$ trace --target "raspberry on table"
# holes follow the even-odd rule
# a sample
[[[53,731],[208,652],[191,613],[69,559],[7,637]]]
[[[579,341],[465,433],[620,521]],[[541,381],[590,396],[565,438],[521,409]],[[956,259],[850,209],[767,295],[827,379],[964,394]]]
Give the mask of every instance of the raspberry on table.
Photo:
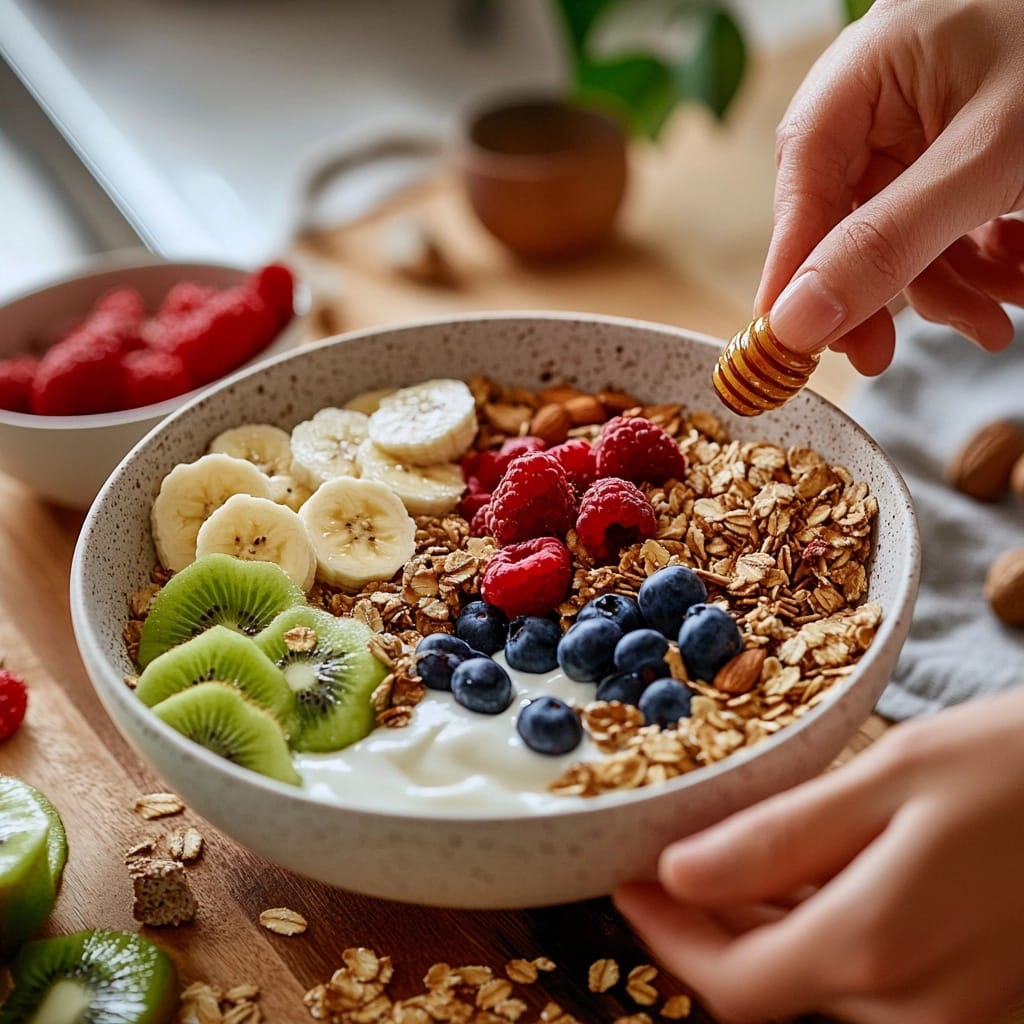
[[[491,534],[501,546],[545,536],[563,537],[574,524],[576,517],[576,496],[560,464],[545,452],[530,452],[512,460],[491,496],[487,515]]]
[[[565,471],[570,483],[580,495],[598,478],[597,464],[593,445],[584,438],[575,438],[548,449],[547,453],[558,461]]]
[[[661,427],[643,417],[618,417],[608,420],[595,444],[595,455],[598,475],[602,477],[618,477],[636,483],[645,482],[659,484],[669,479],[682,479],[688,467],[688,460],[675,440]]]
[[[602,559],[615,555],[622,547],[656,535],[657,519],[652,505],[635,484],[620,478],[608,477],[595,482],[583,495],[576,524],[576,531],[580,542],[591,556]]]
[[[18,676],[7,670],[0,669],[0,740],[6,739],[17,731],[24,719],[27,707],[27,689],[23,680]]]
[[[520,616],[544,615],[562,602],[570,588],[572,576],[572,560],[570,552],[563,542],[553,537],[542,537],[510,545],[494,553],[488,560],[481,582],[481,595],[486,602],[499,608],[510,619]]]

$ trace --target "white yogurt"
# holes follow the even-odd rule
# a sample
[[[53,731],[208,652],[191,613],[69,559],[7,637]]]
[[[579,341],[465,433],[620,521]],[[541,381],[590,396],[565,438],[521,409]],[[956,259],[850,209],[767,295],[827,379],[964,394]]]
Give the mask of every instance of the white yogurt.
[[[413,710],[412,722],[404,728],[379,728],[360,741],[338,752],[327,754],[296,754],[294,760],[305,790],[315,797],[390,812],[435,810],[439,813],[501,815],[564,805],[567,798],[547,793],[547,786],[572,763],[600,756],[596,746],[585,733],[581,745],[566,755],[554,756],[534,752],[523,743],[514,726],[520,708],[531,699],[544,694],[553,696],[580,707],[594,700],[595,684],[574,682],[559,670],[543,676],[509,670],[514,690],[514,700],[504,712],[494,715],[478,714],[459,705],[450,693],[431,690]],[[502,654],[494,659],[506,667]]]

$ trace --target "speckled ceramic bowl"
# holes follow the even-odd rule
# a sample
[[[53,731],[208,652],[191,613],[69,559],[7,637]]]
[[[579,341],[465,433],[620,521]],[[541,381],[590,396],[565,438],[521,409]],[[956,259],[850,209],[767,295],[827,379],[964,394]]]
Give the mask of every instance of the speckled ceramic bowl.
[[[107,413],[72,416],[47,416],[23,414],[0,409],[0,471],[19,480],[49,502],[85,510],[97,494],[101,484],[130,448],[163,418],[198,394],[194,391],[153,405]],[[23,353],[38,354],[67,327],[83,318],[98,298],[115,286],[138,289],[150,310],[155,309],[171,286],[186,279],[223,289],[239,284],[249,271],[240,266],[214,262],[170,261],[150,253],[129,251],[90,258],[71,273],[0,304],[0,358]],[[286,329],[248,365],[292,346],[299,334],[294,325]]]
[[[612,383],[652,401],[682,401],[695,408],[715,407],[708,376],[721,344],[673,328],[617,319],[551,314],[478,316],[361,332],[304,349],[233,378],[176,412],[129,454],[104,486],[84,523],[72,570],[72,610],[77,643],[98,695],[121,730],[164,780],[201,814],[239,842],[300,873],[362,893],[409,902],[477,908],[555,904],[605,894],[620,880],[650,873],[665,843],[817,773],[827,766],[866,718],[886,684],[909,626],[919,567],[918,537],[910,497],[896,470],[881,450],[847,417],[823,399],[806,391],[780,412],[752,421],[723,418],[736,436],[813,446],[869,483],[880,504],[875,554],[869,572],[869,598],[882,606],[885,617],[874,642],[854,672],[804,718],[753,748],[659,786],[591,799],[567,798],[549,811],[509,816],[392,813],[324,800],[236,767],[188,741],[153,717],[122,681],[132,669],[122,639],[127,594],[144,586],[155,558],[148,513],[161,479],[176,463],[199,457],[213,434],[248,420],[276,421],[287,429],[325,405],[338,403],[362,390],[438,377],[486,373],[506,383],[537,387],[570,374],[581,387],[598,391]]]

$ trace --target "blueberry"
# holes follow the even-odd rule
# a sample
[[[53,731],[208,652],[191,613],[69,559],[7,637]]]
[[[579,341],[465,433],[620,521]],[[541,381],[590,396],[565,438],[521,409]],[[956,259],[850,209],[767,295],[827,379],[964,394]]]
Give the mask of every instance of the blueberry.
[[[678,638],[679,650],[690,678],[712,682],[719,669],[734,656],[743,649],[743,641],[737,623],[730,614],[720,607],[701,603],[690,607],[680,628]]]
[[[497,607],[481,600],[476,600],[467,604],[462,610],[455,623],[455,634],[476,650],[489,655],[501,650],[505,646],[509,623],[505,614]]]
[[[457,666],[467,659],[481,656],[480,652],[473,650],[465,641],[446,633],[436,633],[426,637],[417,645],[415,660],[417,674],[429,689],[450,691],[452,674]]]
[[[646,578],[639,588],[637,598],[640,610],[648,625],[662,633],[667,638],[674,639],[678,633],[684,617],[690,606],[706,601],[707,591],[702,580],[694,571],[684,566],[674,565],[662,568]]]
[[[517,718],[516,729],[526,746],[539,753],[553,755],[565,754],[576,748],[582,740],[583,730],[580,718],[568,704],[552,696],[542,696],[531,701],[522,708]]]
[[[632,598],[619,594],[609,593],[588,601],[578,612],[577,622],[597,617],[603,617],[616,623],[624,633],[640,628],[645,624],[639,606]]]
[[[508,638],[505,648],[505,660],[511,668],[531,673],[546,673],[558,667],[557,648],[562,636],[561,627],[551,619],[534,616],[521,616],[513,619],[508,630]]]
[[[649,683],[634,672],[617,672],[602,679],[596,688],[595,699],[599,701],[618,701],[625,704],[638,705],[641,695]]]
[[[687,686],[674,679],[665,678],[649,684],[640,697],[639,706],[646,724],[667,727],[673,726],[680,718],[689,715],[693,693]]]
[[[489,657],[479,655],[463,662],[456,667],[451,678],[451,690],[456,701],[467,709],[484,714],[496,714],[505,710],[513,699],[512,681],[503,667]]]
[[[668,641],[659,631],[647,628],[635,630],[623,636],[616,646],[614,654],[614,664],[621,671],[635,671],[642,666],[664,661],[668,648]]]
[[[575,623],[562,637],[557,649],[558,664],[569,678],[583,682],[596,682],[612,672],[614,665],[614,652],[616,645],[623,635],[621,628],[611,619],[599,616]]]

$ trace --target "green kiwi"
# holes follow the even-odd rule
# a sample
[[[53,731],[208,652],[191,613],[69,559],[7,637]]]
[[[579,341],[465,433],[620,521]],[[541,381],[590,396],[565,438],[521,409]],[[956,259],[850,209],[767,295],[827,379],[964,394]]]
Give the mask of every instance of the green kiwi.
[[[305,595],[280,567],[270,562],[242,560],[221,552],[201,557],[174,575],[158,593],[142,628],[138,656],[140,667],[144,668],[164,651],[197,635],[214,625],[220,624],[248,636],[257,634],[279,613],[289,607],[305,603]]]
[[[47,851],[49,870],[55,889],[59,887],[62,872],[67,860],[68,847],[65,829],[57,809],[43,793],[21,780],[10,776],[0,775],[0,813],[12,804],[16,805],[22,799],[36,804],[48,820]]]
[[[169,957],[155,945],[138,935],[113,931],[94,930],[31,942],[22,948],[12,967],[13,989],[0,1010],[0,1024],[166,1024],[172,1020],[178,1003],[177,975]]]
[[[364,737],[373,728],[375,717],[370,701],[371,694],[387,673],[387,668],[371,653],[368,644],[373,632],[365,624],[351,619],[341,619],[325,611],[305,606],[288,609],[281,613],[255,638],[255,642],[282,671],[294,695],[294,706],[286,727],[292,749],[305,752],[324,752],[338,750]],[[286,642],[286,633],[301,627],[315,633],[315,642],[307,650],[304,643]]]
[[[138,679],[134,692],[150,708],[179,691],[202,682],[215,681],[228,682],[244,691],[250,699],[282,721],[292,702],[291,692],[280,669],[249,639],[224,626],[216,625],[201,634],[166,651],[149,663]]]
[[[209,750],[243,767],[286,783],[299,784],[302,780],[294,768],[283,729],[273,717],[244,696],[242,692],[230,684],[217,681],[200,683],[183,689],[154,706],[153,713],[183,735]]]

